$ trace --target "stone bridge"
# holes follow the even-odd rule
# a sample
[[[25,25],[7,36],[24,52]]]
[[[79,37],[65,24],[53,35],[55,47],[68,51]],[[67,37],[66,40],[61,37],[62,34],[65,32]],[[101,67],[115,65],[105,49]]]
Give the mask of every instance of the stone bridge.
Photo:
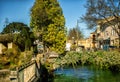
[[[39,70],[38,66],[35,60],[34,60],[32,61],[31,61],[25,64],[20,67],[19,67],[15,70],[11,70],[10,74],[10,78],[11,82],[37,82],[37,81],[39,78],[40,77]]]
[[[7,82],[39,82],[41,79],[42,81],[48,79],[45,77],[45,74],[48,74],[46,76],[48,76],[49,73],[46,73],[47,72],[49,71],[45,69],[47,68],[44,68],[44,63],[49,62],[51,65],[52,63],[52,69],[54,69],[57,67],[53,65],[55,64],[53,64],[58,56],[57,54],[56,56],[56,54],[52,52],[53,53],[48,53],[44,54],[47,55],[43,57],[43,55],[42,54],[36,55],[38,56],[34,58],[29,62],[23,65],[21,65],[21,66],[7,72],[9,72],[9,78],[6,79],[9,79]],[[4,81],[2,82],[6,82],[7,81]],[[45,57],[45,61],[44,59]],[[43,65],[42,63],[43,61]],[[46,70],[46,72],[44,71]],[[45,79],[42,79],[43,78]]]

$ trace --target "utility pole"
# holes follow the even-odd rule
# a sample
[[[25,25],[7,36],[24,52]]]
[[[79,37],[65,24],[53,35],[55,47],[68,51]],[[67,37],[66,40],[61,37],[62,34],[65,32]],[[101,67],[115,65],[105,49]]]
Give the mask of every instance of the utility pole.
[[[77,48],[78,46],[78,38],[79,40],[78,32],[78,28],[79,26],[78,25],[79,21],[77,19],[77,31],[76,29],[77,33]]]
[[[5,18],[4,24],[5,22],[4,27],[6,27],[9,23],[9,19],[7,18]]]

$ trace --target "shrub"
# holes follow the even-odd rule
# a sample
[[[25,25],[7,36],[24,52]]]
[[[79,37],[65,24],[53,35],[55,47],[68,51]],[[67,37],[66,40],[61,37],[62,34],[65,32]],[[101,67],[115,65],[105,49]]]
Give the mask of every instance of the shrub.
[[[76,52],[72,51],[67,53],[65,53],[67,54],[63,57],[59,59],[58,58],[59,64],[63,65],[68,64],[66,65],[72,64],[74,67],[74,63],[75,64],[80,61],[82,65],[87,64],[92,64],[99,67],[99,68],[104,69],[108,69],[120,71],[120,53],[117,51],[108,51],[110,52],[106,51],[102,51],[90,52]]]
[[[82,56],[83,58],[81,58],[81,61],[85,63],[89,63],[88,62],[92,64],[96,65],[103,69],[108,69],[112,67],[117,67],[116,70],[119,66],[120,68],[120,53],[117,51],[108,51],[110,52],[104,51],[98,51],[96,52],[92,52],[84,54],[84,56]],[[84,62],[83,60],[84,59]]]
[[[32,59],[33,53],[32,51],[23,51],[25,52],[21,52],[19,58],[18,66],[19,66],[28,62]]]
[[[6,59],[10,61],[8,61],[10,64],[10,68],[12,68],[16,67],[19,60],[20,51],[18,47],[16,46],[13,47],[15,48],[11,48],[6,51],[5,52],[5,57],[8,58]]]

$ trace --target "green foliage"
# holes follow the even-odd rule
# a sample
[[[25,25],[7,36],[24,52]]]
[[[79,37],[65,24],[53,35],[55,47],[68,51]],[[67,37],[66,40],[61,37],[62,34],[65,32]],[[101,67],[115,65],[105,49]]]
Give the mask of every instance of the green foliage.
[[[1,34],[0,37],[0,41],[1,43],[5,43],[13,41],[14,35],[12,34]]]
[[[18,66],[20,66],[30,61],[31,61],[33,54],[33,52],[31,51],[24,51],[26,52],[21,52],[19,57]]]
[[[73,52],[69,52],[64,56],[56,60],[56,64],[60,65],[64,65],[63,66],[67,64],[70,65],[68,64],[72,64],[73,66],[78,63],[81,63],[82,65],[87,64],[92,64],[98,67],[98,68],[105,69],[112,69],[113,71],[117,70],[115,71],[120,71],[120,53],[117,51],[109,51],[111,52],[103,51],[89,52],[75,52],[71,51]]]
[[[0,69],[3,69],[4,67],[4,65],[0,63]]]
[[[3,53],[5,54],[1,54],[0,57],[0,69],[7,69],[5,68],[10,69],[14,69],[14,68],[26,63],[27,61],[28,63],[31,59],[33,55],[33,52],[32,51],[28,51],[22,52],[20,50],[17,46],[13,45],[15,46],[12,48],[10,48]]]
[[[7,63],[10,63],[10,68],[13,68],[17,66],[19,60],[20,52],[19,48],[17,46],[13,46],[15,47],[11,49],[11,48],[6,51],[5,54],[6,60],[7,58]],[[9,66],[9,65],[8,64],[8,66]]]
[[[48,25],[51,27],[48,27],[48,33],[44,35],[44,39],[47,44],[45,45],[49,46],[49,47],[51,51],[55,51],[59,53],[63,53],[65,49],[65,40],[66,42],[65,34],[64,30],[61,30],[57,29],[57,27],[51,24],[52,25]]]
[[[77,46],[75,44],[75,43],[71,45],[70,50],[75,51],[76,51]]]
[[[75,66],[79,61],[80,55],[76,52],[69,52],[71,53],[68,52],[63,59],[63,60],[67,60],[66,64],[67,63],[68,64],[72,64],[73,68],[75,68]]]
[[[117,51],[109,51],[111,52],[103,51],[96,51],[98,52],[93,52],[84,54],[87,58],[85,62],[85,63],[89,63],[88,62],[97,66],[102,69],[108,69],[112,67],[116,66],[118,67],[113,70],[118,69],[119,69],[118,71],[120,71],[120,58],[120,53]],[[81,62],[84,62],[82,59]]]
[[[62,10],[60,7],[58,2],[56,1],[58,0],[52,0],[46,1],[40,0],[36,0],[34,5],[33,6],[31,10],[31,24],[30,22],[31,27],[33,30],[35,36],[43,39],[40,40],[44,43],[42,44],[46,45],[51,51],[55,51],[61,54],[62,53],[64,52],[65,48],[66,35],[65,30],[65,20],[63,15]]]
[[[25,50],[30,50],[31,44],[32,44],[30,39],[28,38],[25,42]]]
[[[60,66],[69,65],[71,64],[73,67],[74,69],[76,64],[77,66],[78,61],[79,62],[81,55],[82,54],[77,52],[71,51],[71,52],[67,52],[66,55],[60,58],[56,59],[56,60],[55,64]]]
[[[17,44],[23,52],[25,50],[30,50],[31,44],[32,46],[33,40],[31,39],[35,39],[30,37],[32,34],[32,33],[25,29],[24,29],[20,32],[22,33],[16,34],[15,33],[14,38],[13,42]]]
[[[30,33],[30,29],[26,24],[18,22],[13,22],[9,24],[3,29],[2,33],[5,35],[6,33],[10,33],[7,35],[12,35],[12,41],[19,46],[19,48],[23,51],[25,50],[23,49],[28,50],[29,50],[32,44],[33,39],[32,41],[32,39],[35,37],[31,37],[32,33],[31,31]],[[9,39],[10,38],[6,37],[7,38]]]
[[[118,65],[120,64],[120,62],[119,64],[120,58],[119,60],[120,56],[119,52],[113,51],[115,52],[113,52],[99,51],[97,52],[93,52],[89,54],[89,60],[86,60],[89,62],[95,65],[97,65],[101,68],[107,69],[108,68],[111,66]]]
[[[23,23],[17,22],[13,22],[9,24],[3,29],[2,34],[13,33],[20,32],[24,29],[23,28],[27,30],[29,30],[29,27]]]

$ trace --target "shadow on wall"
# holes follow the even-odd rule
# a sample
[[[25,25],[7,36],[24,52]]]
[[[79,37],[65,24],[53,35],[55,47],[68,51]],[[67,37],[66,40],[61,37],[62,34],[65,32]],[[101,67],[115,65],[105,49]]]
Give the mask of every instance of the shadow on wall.
[[[36,82],[53,82],[53,71],[48,71],[48,69],[46,69],[45,65],[41,65],[40,63],[40,67],[41,66],[39,70],[40,75],[40,79]]]

